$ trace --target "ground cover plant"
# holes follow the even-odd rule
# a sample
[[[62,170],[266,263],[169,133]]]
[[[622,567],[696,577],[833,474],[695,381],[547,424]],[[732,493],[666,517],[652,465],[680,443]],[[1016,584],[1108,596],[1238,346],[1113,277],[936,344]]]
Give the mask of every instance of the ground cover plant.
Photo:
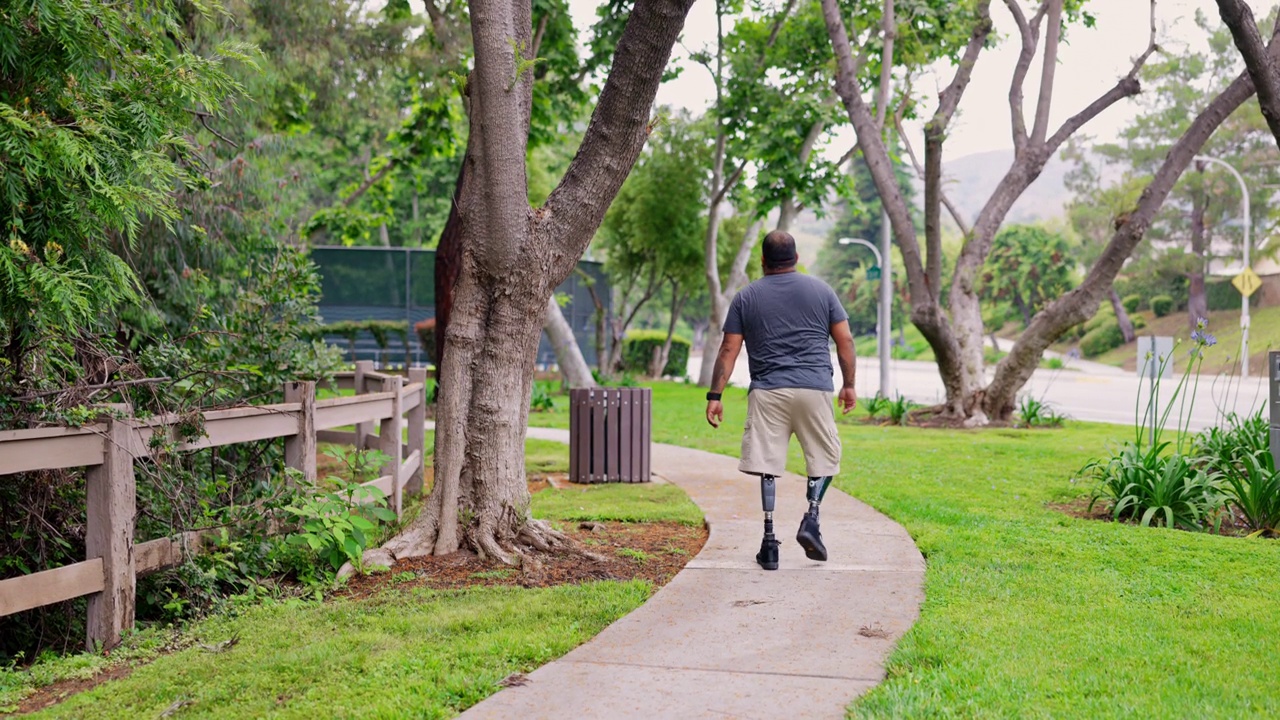
[[[1071,478],[1105,447],[1130,437],[1131,428],[1068,421],[1056,432],[1017,429],[945,430],[873,425],[842,416],[839,429],[846,456],[835,485],[904,524],[927,559],[926,598],[920,618],[891,655],[886,680],[850,707],[852,717],[1258,717],[1280,712],[1275,675],[1265,662],[1280,626],[1274,607],[1274,569],[1280,561],[1280,543],[1086,520],[1058,512],[1056,505],[1076,501],[1089,490]],[[717,432],[703,420],[705,402],[698,388],[671,384],[654,384],[654,439],[736,456],[746,409],[746,390],[731,388],[725,392],[725,425]],[[803,457],[793,442],[788,470],[803,472]],[[534,422],[563,420],[548,414]]]

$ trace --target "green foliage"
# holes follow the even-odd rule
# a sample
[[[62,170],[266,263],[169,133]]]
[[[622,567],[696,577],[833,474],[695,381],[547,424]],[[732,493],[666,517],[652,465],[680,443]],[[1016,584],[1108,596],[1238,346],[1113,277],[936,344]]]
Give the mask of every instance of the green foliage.
[[[648,373],[649,365],[654,352],[664,344],[667,337],[665,332],[641,330],[627,332],[623,350],[623,371],[644,375]],[[689,352],[692,344],[688,339],[678,336],[673,336],[669,355],[662,374],[669,376],[681,377],[687,372]]]
[[[1276,470],[1273,458],[1269,451],[1258,453],[1241,453],[1239,462],[1228,465],[1224,470],[1226,503],[1242,516],[1247,526],[1257,535],[1275,536],[1280,533],[1280,473]]]
[[[995,237],[983,271],[982,282],[982,295],[990,302],[1009,303],[1019,311],[1026,323],[1047,304],[1073,287],[1072,264],[1066,260],[1071,253],[1070,245],[1062,235],[1048,231],[1041,226],[1011,225],[1003,228]]]
[[[1065,421],[1066,417],[1057,411],[1048,403],[1037,399],[1029,395],[1024,395],[1021,400],[1017,410],[1017,427],[1040,428],[1061,427]]]
[[[1124,296],[1121,303],[1126,312],[1131,314],[1138,311],[1142,303],[1142,296],[1135,294]]]
[[[870,398],[863,401],[863,405],[869,417],[874,419],[882,412],[886,411],[889,407],[891,401],[881,393],[877,392],[877,394]]]
[[[886,410],[889,419],[893,425],[903,426],[907,424],[910,412],[918,405],[912,401],[899,394],[895,399],[889,402]]]
[[[1122,332],[1114,319],[1109,319],[1086,333],[1079,343],[1082,354],[1086,357],[1095,357],[1123,344],[1124,340]]]
[[[1175,302],[1173,298],[1166,295],[1158,295],[1151,298],[1150,302],[1150,306],[1156,317],[1164,317],[1170,314],[1175,308]]]
[[[1193,530],[1204,529],[1206,522],[1222,503],[1215,475],[1193,465],[1186,456],[1176,453],[1164,454],[1170,443],[1160,443],[1144,449],[1136,443],[1128,442],[1112,457],[1090,463],[1082,469],[1081,474],[1093,480],[1097,486],[1091,499],[1090,508],[1101,499],[1110,502],[1114,519],[1133,519],[1143,526],[1152,525]]]
[[[39,1],[8,7],[0,20],[0,164],[0,336],[6,347],[0,382],[18,382],[44,362],[70,361],[65,343],[43,344],[51,337],[73,338],[96,328],[118,308],[141,299],[137,278],[115,251],[133,247],[146,217],[172,223],[178,216],[173,187],[199,188],[203,185],[197,149],[188,137],[202,113],[216,117],[240,88],[223,67],[226,60],[248,60],[243,47],[229,45],[207,58],[173,47],[169,38],[183,35],[175,2],[151,3],[145,12],[133,6],[84,0],[77,2]]]
[[[556,390],[554,384],[549,381],[535,381],[532,386],[530,405],[530,410],[537,412],[550,412],[554,411],[554,405],[553,396]]]

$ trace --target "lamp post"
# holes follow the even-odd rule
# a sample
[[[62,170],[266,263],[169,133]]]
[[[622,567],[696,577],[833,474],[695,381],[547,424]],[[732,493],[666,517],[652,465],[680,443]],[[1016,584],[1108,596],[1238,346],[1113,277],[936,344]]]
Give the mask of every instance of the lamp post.
[[[861,245],[871,250],[881,273],[881,289],[878,307],[877,336],[879,365],[879,391],[882,397],[889,397],[889,379],[890,351],[889,342],[891,334],[890,324],[891,300],[891,287],[892,279],[884,262],[885,257],[873,243],[863,239],[846,237],[838,240],[839,245]]]
[[[1234,175],[1242,190],[1243,233],[1243,271],[1247,271],[1250,267],[1250,229],[1251,223],[1250,200],[1247,186],[1241,174],[1230,164],[1220,159],[1208,156],[1196,155],[1193,160],[1212,163],[1222,166]],[[1248,346],[1250,321],[1249,306],[1249,296],[1242,294],[1241,327],[1242,331],[1241,352],[1241,371],[1243,379],[1249,377],[1249,350]]]

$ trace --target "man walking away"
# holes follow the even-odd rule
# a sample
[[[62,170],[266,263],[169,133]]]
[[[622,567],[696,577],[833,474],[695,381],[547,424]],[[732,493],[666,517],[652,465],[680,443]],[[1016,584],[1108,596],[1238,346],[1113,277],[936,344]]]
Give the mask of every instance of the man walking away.
[[[756,561],[766,570],[778,569],[780,544],[774,534],[775,481],[784,471],[790,438],[794,433],[801,445],[807,465],[809,506],[796,537],[809,559],[823,561],[828,558],[819,527],[818,507],[840,465],[841,450],[831,398],[833,373],[827,339],[834,338],[843,379],[838,399],[845,414],[855,407],[855,352],[847,315],[834,291],[820,279],[796,272],[797,255],[794,238],[788,233],[776,230],[766,235],[762,245],[763,277],[738,293],[731,303],[723,329],[725,335],[716,360],[706,413],[708,423],[717,428],[723,420],[722,394],[745,340],[751,379],[739,470],[760,477],[765,533]]]

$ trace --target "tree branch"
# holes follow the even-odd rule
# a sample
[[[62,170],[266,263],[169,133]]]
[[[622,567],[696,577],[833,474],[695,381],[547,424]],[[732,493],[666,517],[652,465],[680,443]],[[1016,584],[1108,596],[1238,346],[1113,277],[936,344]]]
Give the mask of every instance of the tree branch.
[[[876,123],[883,131],[887,114],[892,77],[893,55],[896,32],[895,5],[894,0],[884,0],[884,7],[882,15],[882,34],[883,40],[881,60],[882,66],[879,86],[877,96]]]
[[[1217,0],[1221,18],[1231,31],[1234,42],[1243,57],[1249,74],[1256,88],[1260,107],[1276,143],[1280,147],[1280,73],[1261,37],[1251,9],[1243,0]]]
[[[386,175],[397,163],[396,159],[393,157],[388,159],[387,163],[375,174],[364,181],[353,194],[342,200],[342,207],[349,207],[369,190],[374,185],[386,176]]]
[[[1048,132],[1048,125],[1061,32],[1063,0],[1046,0],[1044,7],[1048,6],[1046,40],[1035,120],[1031,136],[1031,143],[1038,144],[1043,142]]]
[[[650,121],[651,108],[660,81],[693,0],[636,0],[614,54],[612,69],[603,88],[584,137],[562,180],[536,215],[544,223],[556,248],[552,261],[554,269],[547,280],[557,283],[571,271],[638,157],[653,127]]]
[[[746,285],[748,280],[748,275],[746,270],[758,239],[761,227],[765,221],[763,217],[759,217],[748,228],[731,267],[725,293],[727,295],[732,295]]]
[[[549,14],[544,13],[538,21],[538,25],[534,34],[527,57],[527,59],[532,59],[537,58],[549,19]]]
[[[908,136],[902,125],[902,113],[895,113],[894,120],[898,138],[900,139],[918,176],[923,180],[925,176],[925,170],[919,161]],[[970,229],[958,209],[940,187],[939,190],[940,200],[964,236],[969,236]]]
[[[1011,82],[1008,96],[1012,122],[1012,134],[1016,153],[1020,153],[1028,138],[1023,105],[1023,90],[1025,79],[1036,51],[1038,40],[1038,29],[1033,29],[1027,20],[1017,0],[1004,0],[1018,27],[1022,45]]]

